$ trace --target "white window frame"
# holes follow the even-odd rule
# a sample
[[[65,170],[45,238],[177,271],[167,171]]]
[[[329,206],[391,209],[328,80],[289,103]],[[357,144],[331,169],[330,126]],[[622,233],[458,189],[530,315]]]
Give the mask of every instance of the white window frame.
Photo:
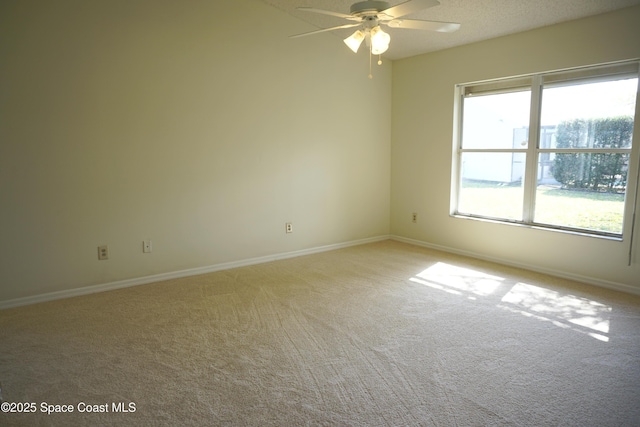
[[[633,60],[541,73],[491,80],[459,84],[455,86],[453,149],[450,209],[450,215],[457,218],[474,219],[502,223],[611,239],[622,241],[628,237],[631,243],[635,218],[635,208],[638,196],[640,160],[640,93],[636,97],[636,103],[632,147],[628,149],[581,149],[580,153],[619,152],[629,154],[629,165],[623,218],[622,233],[615,233],[538,223],[534,222],[538,161],[541,153],[562,151],[558,149],[540,149],[540,121],[542,104],[541,100],[543,87],[557,83],[563,83],[585,81],[609,80],[619,76],[640,77],[640,60]],[[524,195],[522,220],[503,219],[458,212],[459,191],[462,171],[461,164],[462,154],[474,152],[495,153],[505,152],[526,154],[526,163],[524,181]],[[516,91],[519,89],[531,90],[531,103],[529,123],[529,143],[527,148],[493,149],[476,149],[462,148],[462,134],[464,99],[475,94],[491,94]]]

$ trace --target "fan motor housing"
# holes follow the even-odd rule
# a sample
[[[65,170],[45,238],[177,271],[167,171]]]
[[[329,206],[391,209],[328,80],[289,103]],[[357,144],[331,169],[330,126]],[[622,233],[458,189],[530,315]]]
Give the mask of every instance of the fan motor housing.
[[[354,4],[350,7],[350,11],[351,15],[359,17],[362,16],[373,16],[380,12],[389,8],[389,3],[384,1],[363,1]]]

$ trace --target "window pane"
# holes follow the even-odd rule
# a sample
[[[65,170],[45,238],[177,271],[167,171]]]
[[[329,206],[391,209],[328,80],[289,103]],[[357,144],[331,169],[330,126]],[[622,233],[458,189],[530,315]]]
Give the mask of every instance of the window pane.
[[[467,149],[483,148],[500,149],[523,148],[527,147],[530,104],[531,91],[512,92],[468,97],[464,99],[462,139],[462,148]]]
[[[620,80],[578,84],[543,89],[541,117],[542,129],[539,148],[631,148],[637,86],[637,78]]]
[[[583,149],[631,149],[638,78],[627,78],[617,80],[574,84],[543,89],[541,119],[540,148],[578,150],[572,153],[540,153],[538,165],[538,183],[535,208],[535,222],[545,224],[622,234],[624,203],[627,180],[629,153],[579,153]]]
[[[458,205],[458,212],[463,213],[489,217],[516,220],[522,220],[523,192],[522,182],[525,164],[525,153],[477,153],[462,153],[462,171]]]
[[[538,165],[538,181],[535,210],[535,222],[539,223],[622,234],[625,191],[626,190],[629,155],[618,153],[541,153]]]

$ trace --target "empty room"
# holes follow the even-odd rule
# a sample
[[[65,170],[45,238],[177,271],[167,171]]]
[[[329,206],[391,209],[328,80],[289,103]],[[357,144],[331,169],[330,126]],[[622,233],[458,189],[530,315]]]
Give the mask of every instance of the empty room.
[[[637,426],[640,419],[640,143],[638,84],[640,61],[640,0],[438,0],[381,1],[305,0],[3,0],[0,9],[0,425],[471,426]]]

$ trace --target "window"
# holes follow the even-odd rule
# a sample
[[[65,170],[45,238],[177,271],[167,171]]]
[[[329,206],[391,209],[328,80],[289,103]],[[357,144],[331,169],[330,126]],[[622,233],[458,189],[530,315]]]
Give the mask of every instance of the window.
[[[638,87],[638,62],[628,62],[458,86],[457,130],[452,199],[452,214],[620,238],[623,234],[625,216],[631,216],[635,202],[638,167],[638,143],[632,144]]]

